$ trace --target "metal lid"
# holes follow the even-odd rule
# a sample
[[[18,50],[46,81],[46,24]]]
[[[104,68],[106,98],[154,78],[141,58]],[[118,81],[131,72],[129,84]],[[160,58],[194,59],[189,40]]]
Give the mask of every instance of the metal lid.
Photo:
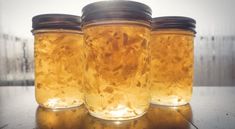
[[[152,28],[153,30],[164,29],[170,29],[168,28],[175,29],[180,29],[189,30],[195,33],[196,33],[195,29],[196,25],[195,27],[196,21],[193,19],[188,17],[174,16],[168,16],[164,17],[157,17],[152,19]]]
[[[32,24],[33,30],[46,29],[62,29],[77,30],[81,30],[81,18],[79,16],[63,14],[41,14],[43,15],[38,15],[33,17],[32,20],[33,23]]]
[[[146,21],[150,23],[151,21],[151,17],[152,11],[150,7],[144,4],[138,2],[130,1],[118,1],[113,0],[109,1],[102,1],[89,4],[82,9],[82,22],[85,23],[90,22],[94,20],[110,20],[114,19],[133,20],[137,20]]]

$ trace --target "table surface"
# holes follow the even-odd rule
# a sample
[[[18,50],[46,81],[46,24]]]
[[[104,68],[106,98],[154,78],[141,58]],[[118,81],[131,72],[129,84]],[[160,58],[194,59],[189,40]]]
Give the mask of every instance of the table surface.
[[[198,129],[235,129],[235,87],[194,87],[192,100],[189,105],[178,107],[168,107],[151,105],[149,111],[143,116],[137,119],[125,121],[107,121],[95,118],[89,115],[84,107],[84,106],[70,109],[53,111],[39,107],[35,101],[34,96],[34,86],[22,87],[4,86],[0,88],[0,129],[33,129],[37,128],[42,129]]]

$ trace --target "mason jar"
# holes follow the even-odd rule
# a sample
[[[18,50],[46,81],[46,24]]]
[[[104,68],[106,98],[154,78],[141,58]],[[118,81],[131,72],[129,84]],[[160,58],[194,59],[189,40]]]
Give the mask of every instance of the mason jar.
[[[79,16],[68,15],[62,14],[46,14],[44,15],[40,15],[33,17],[33,33],[35,37],[35,56],[35,88],[36,100],[40,106],[48,108],[68,108],[78,106],[83,103],[83,95],[82,91],[83,81],[83,49],[83,35],[81,29],[81,20]]]
[[[194,47],[195,25],[196,24],[195,20],[187,17],[180,17],[172,16],[170,17],[161,17],[153,18],[152,23],[152,28],[150,45],[151,61],[150,66],[151,64],[151,85],[150,89],[151,95],[151,103],[155,104],[171,106],[177,106],[187,104],[191,99],[192,94],[193,78],[193,73],[194,53],[193,49]]]
[[[146,5],[137,2],[129,1],[102,1],[98,2],[92,3],[84,7],[82,11],[82,29],[84,33],[85,72],[85,78],[84,82],[85,92],[85,98],[84,102],[91,115],[100,118],[110,120],[124,120],[138,117],[144,114],[147,110],[149,106],[150,100],[148,80],[149,70],[149,49],[151,13],[151,9]]]

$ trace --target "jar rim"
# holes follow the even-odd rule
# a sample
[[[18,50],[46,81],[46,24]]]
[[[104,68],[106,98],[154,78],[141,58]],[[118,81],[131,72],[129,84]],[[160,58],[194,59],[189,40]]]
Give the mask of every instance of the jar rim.
[[[82,29],[84,29],[88,27],[102,25],[113,25],[111,24],[120,25],[137,25],[146,27],[150,29],[151,29],[151,26],[148,22],[144,21],[139,21],[141,20],[137,21],[138,20],[134,21],[128,21],[124,19],[100,19],[102,20],[97,20],[91,21],[86,24],[83,25]]]
[[[150,32],[153,34],[161,35],[162,33],[163,35],[166,34],[172,34],[176,35],[174,34],[181,35],[187,35],[195,37],[195,33],[189,30],[174,28],[169,28],[165,29],[161,29],[153,30]]]
[[[34,34],[43,33],[71,33],[82,34],[84,33],[80,30],[76,30],[62,29],[40,29],[38,30],[32,30],[33,36]]]

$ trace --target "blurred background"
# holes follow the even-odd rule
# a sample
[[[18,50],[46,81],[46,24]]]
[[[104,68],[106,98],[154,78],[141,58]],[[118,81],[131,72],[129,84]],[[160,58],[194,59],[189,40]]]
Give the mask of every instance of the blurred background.
[[[197,22],[197,34],[195,40],[194,78],[194,86],[235,86],[235,18],[234,14],[235,10],[234,6],[235,0],[160,0],[135,0],[147,4],[153,9],[153,17],[174,15],[177,16],[185,16],[194,18]],[[31,33],[31,20],[33,16],[48,13],[61,13],[77,15],[81,15],[81,9],[87,4],[98,0],[41,0],[0,0],[0,86],[13,85],[33,85],[34,81],[34,66],[33,62],[34,60],[33,51],[34,46],[33,37]]]

